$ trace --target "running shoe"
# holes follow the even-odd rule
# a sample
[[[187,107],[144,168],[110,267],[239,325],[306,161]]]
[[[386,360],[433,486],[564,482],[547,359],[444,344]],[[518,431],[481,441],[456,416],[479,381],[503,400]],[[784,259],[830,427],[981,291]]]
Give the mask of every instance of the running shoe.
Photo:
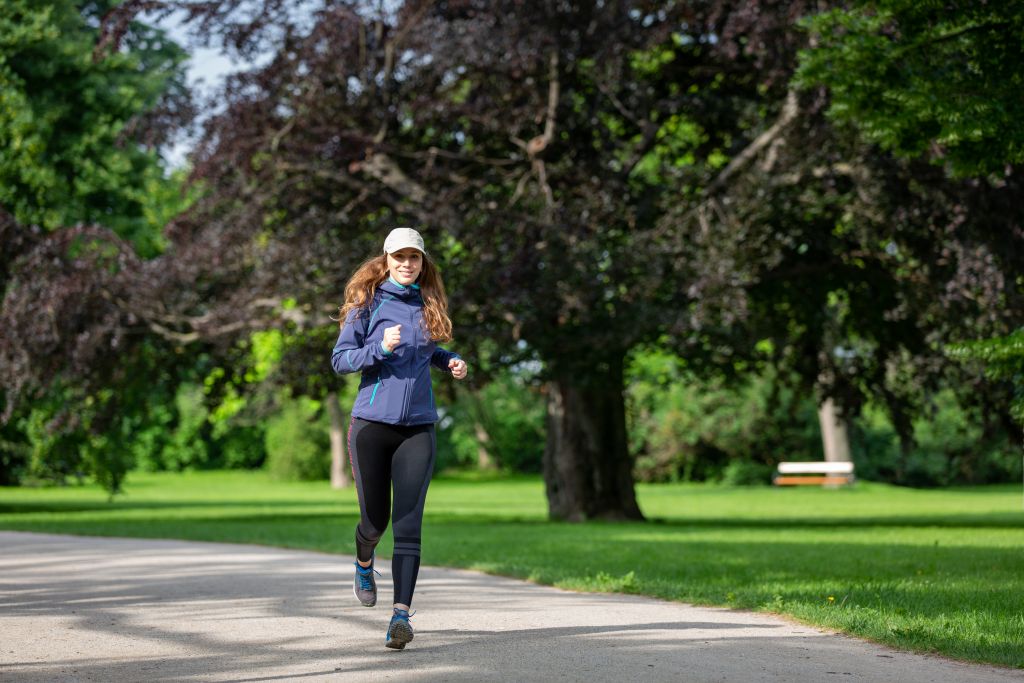
[[[394,613],[389,625],[386,637],[386,647],[399,650],[404,649],[405,645],[413,640],[414,635],[412,627],[409,621],[410,615],[408,611],[394,608]]]
[[[354,580],[354,594],[362,605],[367,607],[371,607],[375,606],[377,598],[377,589],[374,574],[381,575],[374,569],[372,564],[368,567],[362,567],[356,561],[355,565],[356,569]]]

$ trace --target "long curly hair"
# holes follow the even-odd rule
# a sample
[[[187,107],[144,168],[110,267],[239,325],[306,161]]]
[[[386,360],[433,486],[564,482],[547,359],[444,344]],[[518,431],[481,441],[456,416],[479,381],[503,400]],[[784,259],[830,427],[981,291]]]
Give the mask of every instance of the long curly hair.
[[[417,281],[424,304],[423,314],[425,327],[433,341],[441,343],[451,341],[452,337],[452,325],[448,312],[448,300],[440,272],[428,256],[424,253],[422,268]],[[352,310],[368,308],[379,286],[388,279],[387,254],[383,254],[366,260],[359,266],[346,285],[344,292],[344,305],[339,309],[340,327],[344,327],[348,315]]]

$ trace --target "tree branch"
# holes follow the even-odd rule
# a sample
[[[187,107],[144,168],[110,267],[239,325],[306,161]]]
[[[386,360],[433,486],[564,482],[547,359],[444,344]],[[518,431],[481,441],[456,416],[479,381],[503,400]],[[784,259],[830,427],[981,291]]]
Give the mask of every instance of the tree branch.
[[[796,117],[799,112],[799,107],[795,90],[790,90],[787,94],[786,99],[779,117],[771,127],[756,138],[736,156],[729,163],[708,186],[705,191],[705,195],[713,194],[722,188],[734,175],[742,170],[766,147],[780,137],[787,127]]]
[[[782,110],[775,123],[750,143],[709,183],[701,194],[701,199],[677,219],[669,212],[659,222],[659,231],[664,230],[671,224],[685,223],[695,217],[701,220],[702,231],[707,228],[707,210],[715,198],[716,194],[737,174],[743,170],[768,146],[780,138],[799,113],[799,107],[795,90],[790,90],[787,94]],[[725,207],[715,206],[716,211],[722,212]]]

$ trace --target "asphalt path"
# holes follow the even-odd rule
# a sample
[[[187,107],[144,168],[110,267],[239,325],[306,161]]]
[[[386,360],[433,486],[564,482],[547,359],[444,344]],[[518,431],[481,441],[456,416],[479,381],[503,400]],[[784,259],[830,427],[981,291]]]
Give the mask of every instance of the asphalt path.
[[[379,561],[381,598],[377,608],[362,608],[352,595],[352,557],[247,545],[0,532],[0,681],[254,681],[776,681],[795,682],[850,681],[962,683],[1024,681],[1023,672],[906,653],[758,613],[700,607],[633,596],[569,592],[468,571],[423,567],[414,604],[415,640],[402,652],[383,647],[391,594],[389,564]]]

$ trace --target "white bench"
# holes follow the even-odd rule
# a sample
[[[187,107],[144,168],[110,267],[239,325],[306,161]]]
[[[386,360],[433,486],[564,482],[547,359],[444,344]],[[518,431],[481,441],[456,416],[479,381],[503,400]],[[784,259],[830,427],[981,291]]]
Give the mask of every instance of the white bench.
[[[777,486],[817,485],[828,486],[835,486],[852,484],[854,480],[854,466],[853,462],[825,461],[816,462],[779,462],[777,472],[773,479],[773,483]]]

